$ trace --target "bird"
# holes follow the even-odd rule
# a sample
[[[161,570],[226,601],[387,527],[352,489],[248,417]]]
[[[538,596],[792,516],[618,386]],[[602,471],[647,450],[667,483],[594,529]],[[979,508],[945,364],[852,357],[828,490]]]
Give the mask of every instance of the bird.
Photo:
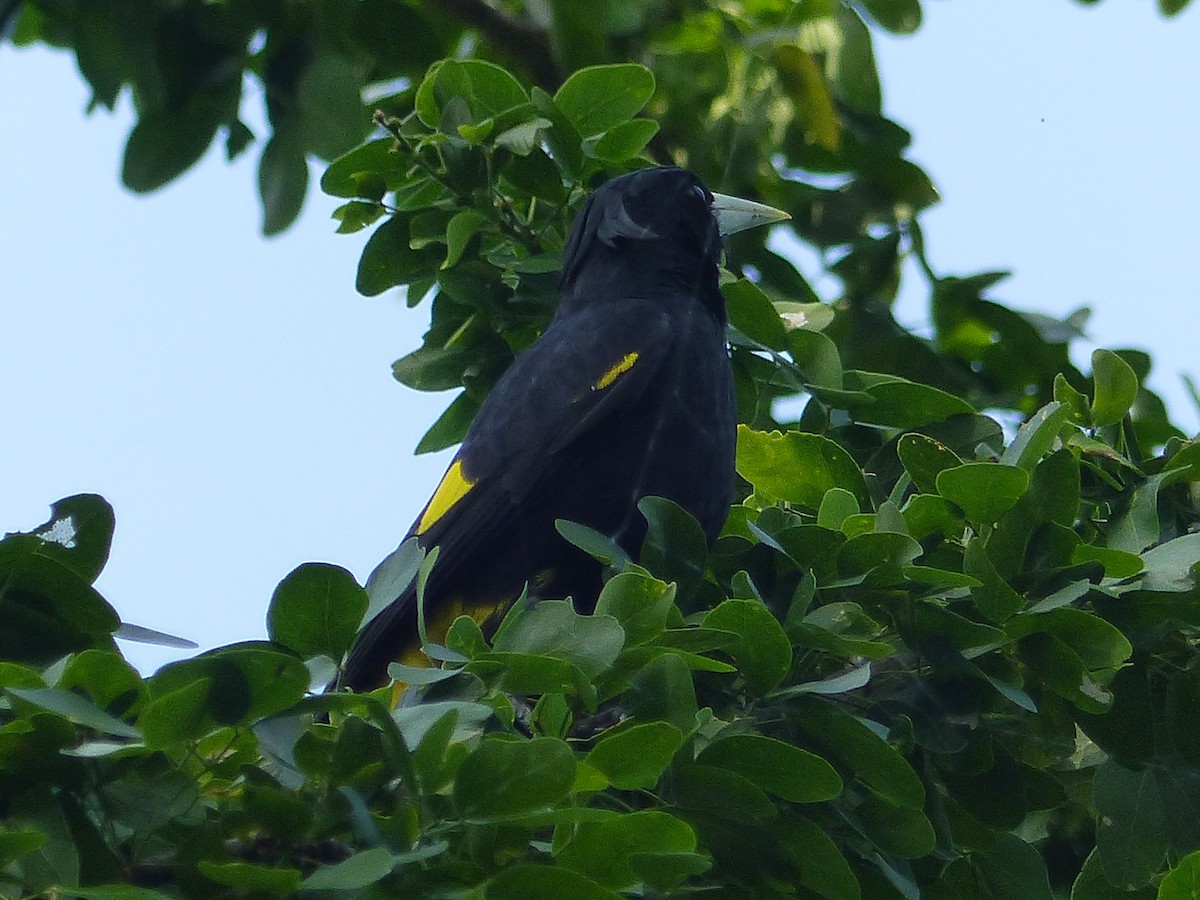
[[[558,305],[545,331],[506,369],[477,413],[449,467],[409,532],[426,551],[439,548],[424,591],[426,635],[439,642],[457,615],[469,615],[489,632],[523,591],[529,600],[571,597],[580,612],[593,612],[602,581],[602,565],[558,534],[556,520],[569,519],[609,536],[635,560],[647,528],[637,504],[646,495],[670,499],[696,518],[711,546],[726,520],[733,495],[736,416],[732,371],[725,333],[727,313],[718,282],[724,236],[789,216],[763,204],[711,192],[697,176],[682,167],[643,168],[607,181],[591,194],[574,220],[565,245]],[[419,647],[415,586],[411,585],[362,627],[345,661],[339,685],[359,693],[387,685],[390,662],[429,666]]]

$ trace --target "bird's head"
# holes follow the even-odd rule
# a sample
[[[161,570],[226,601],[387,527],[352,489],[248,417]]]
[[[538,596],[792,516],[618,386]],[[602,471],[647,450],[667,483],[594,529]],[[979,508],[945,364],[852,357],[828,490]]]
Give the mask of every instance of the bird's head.
[[[641,169],[608,181],[592,194],[574,221],[565,249],[561,284],[564,303],[617,290],[624,296],[653,295],[673,290],[713,292],[717,287],[717,271],[724,237],[739,231],[788,218],[787,214],[765,205],[711,192],[696,175],[679,167]]]

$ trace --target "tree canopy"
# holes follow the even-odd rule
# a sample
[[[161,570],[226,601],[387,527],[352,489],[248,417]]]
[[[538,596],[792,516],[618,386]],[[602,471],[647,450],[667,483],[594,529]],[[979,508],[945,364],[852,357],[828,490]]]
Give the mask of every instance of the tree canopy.
[[[396,379],[417,390],[458,391],[417,452],[454,445],[501,371],[539,334],[552,310],[565,230],[588,189],[602,178],[659,161],[688,166],[714,188],[787,209],[791,223],[732,241],[724,283],[739,411],[738,498],[711,552],[694,521],[667,501],[643,501],[649,534],[637,561],[584,528],[563,533],[615,569],[590,617],[557,600],[513,611],[490,640],[465,616],[428,653],[432,666],[393,673],[423,688],[421,702],[390,710],[387,695],[319,694],[366,613],[437,561],[404,544],[361,586],[342,568],[307,562],[284,578],[269,603],[269,640],[225,646],[141,676],[122,657],[114,639],[172,640],[125,622],[92,586],[106,560],[115,518],[100,496],[61,499],[44,525],[0,544],[0,893],[92,897],[275,896],[314,891],[425,897],[674,896],[872,898],[1188,898],[1200,876],[1200,683],[1193,644],[1200,625],[1200,454],[1143,384],[1151,362],[1144,352],[1098,350],[1083,373],[1067,355],[1080,323],[1006,308],[988,297],[1002,273],[950,278],[928,264],[919,216],[938,199],[931,178],[906,157],[910,134],[882,114],[871,29],[918,29],[920,0],[758,0],[729,4],[396,2],[42,3],[8,4],[13,40],[70,46],[100,105],[130,87],[140,116],[125,150],[124,182],[150,191],[184,172],[220,134],[232,156],[251,146],[237,115],[246,76],[262,82],[273,133],[260,152],[264,232],[284,230],[303,204],[310,154],[331,160],[319,187],[339,199],[338,231],[366,235],[356,286],[367,296],[402,286],[431,322],[422,345],[395,362]],[[911,334],[891,314],[905,258],[917,259],[928,289],[933,333]],[[841,291],[824,303],[787,258],[798,241],[820,250]]]

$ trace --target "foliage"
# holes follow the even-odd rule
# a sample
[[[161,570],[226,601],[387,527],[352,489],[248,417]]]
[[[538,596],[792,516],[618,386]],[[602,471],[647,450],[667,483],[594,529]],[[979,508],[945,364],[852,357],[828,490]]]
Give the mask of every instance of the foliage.
[[[717,155],[696,170],[710,175],[738,157],[754,156],[763,124],[808,135],[826,147],[839,143],[833,105],[846,101],[860,110],[879,110],[879,86],[861,70],[871,62],[869,38],[857,16],[836,0],[714,4],[607,0],[527,4],[512,0],[295,0],[286,3],[261,0],[126,0],[112,4],[75,0],[0,0],[0,35],[20,47],[39,43],[71,50],[93,94],[88,109],[113,109],[123,91],[130,91],[138,119],[125,144],[121,181],[132,191],[152,192],[188,171],[218,139],[231,160],[259,144],[259,190],[264,234],[281,233],[297,218],[309,187],[308,159],[331,160],[366,136],[371,108],[388,98],[363,105],[364,89],[374,98],[399,85],[415,85],[433,61],[463,51],[506,65],[551,93],[578,67],[616,60],[654,60],[654,68],[674,104],[652,110],[664,129],[663,151],[692,145],[706,120],[719,126],[708,137]],[[745,41],[775,55],[778,74],[803,109],[782,110],[757,89],[764,74],[745,60],[724,58],[730,40]],[[858,5],[882,27],[897,33],[911,33],[921,24],[921,0],[868,0]],[[245,108],[261,96],[267,133],[257,136],[245,121],[258,119]],[[1171,17],[1184,9],[1190,0],[1158,0],[1161,14]],[[831,99],[822,83],[818,59],[828,53],[824,71],[838,94]],[[801,33],[794,47],[769,33],[769,28]],[[856,192],[855,204],[871,203],[869,193]],[[838,26],[830,33],[823,23],[834,18]],[[636,140],[637,128],[619,140]],[[834,231],[851,223],[830,222]],[[709,113],[724,108],[714,123]]]
[[[985,298],[1001,275],[940,276],[926,264],[917,214],[937,198],[928,176],[904,157],[909,135],[882,115],[867,26],[850,5],[749,3],[678,10],[613,0],[585,17],[558,3],[546,50],[516,75],[485,25],[477,56],[436,60],[462,33],[440,19],[457,6],[362,2],[353,15],[380,17],[319,45],[315,60],[372,41],[396,51],[395,67],[354,77],[409,77],[408,86],[380,102],[383,135],[335,159],[322,178],[344,233],[372,227],[357,277],[365,295],[405,285],[410,305],[427,302],[432,323],[422,346],[396,362],[396,378],[415,389],[460,391],[419,449],[452,445],[505,365],[537,336],[551,311],[566,226],[592,181],[658,159],[687,164],[717,189],[754,196],[792,212],[791,228],[733,243],[726,282],[741,426],[737,459],[742,489],[721,538],[709,552],[693,520],[665,500],[643,501],[649,536],[635,564],[602,537],[564,522],[561,532],[615,568],[592,617],[556,601],[514,609],[491,639],[462,617],[424,668],[392,667],[407,696],[318,694],[365,614],[434,561],[406,543],[362,587],[337,566],[304,564],[281,582],[268,608],[269,641],[224,646],[142,676],[123,660],[113,636],[171,640],[125,624],[92,586],[106,560],[115,520],[105,501],[89,494],[59,501],[46,525],[0,542],[0,893],[91,897],[272,896],[322,891],[371,896],[510,898],[669,896],[876,898],[1188,897],[1200,865],[1200,736],[1193,713],[1200,690],[1194,643],[1200,624],[1200,447],[1173,429],[1159,400],[1141,387],[1150,359],[1133,351],[1096,351],[1088,376],[1073,368],[1066,351],[1081,323],[1015,312]],[[349,8],[231,3],[144,5],[172,27],[205,29],[214,73],[230,61],[215,49],[267,32],[255,63],[265,74],[282,38],[256,15],[305,18],[309,39]],[[916,258],[930,287],[932,335],[909,334],[890,315],[904,258]],[[82,23],[117,13],[31,2],[16,31],[84,46]],[[92,50],[84,75],[108,71],[109,98],[128,80],[146,95],[139,129],[154,118],[154,70],[140,56]],[[785,257],[797,238],[822,250],[841,290],[825,304]],[[171,88],[199,104],[174,150],[229,119],[193,72]],[[920,4],[864,2],[883,28],[916,28]],[[428,18],[431,37],[387,44],[390,14]],[[187,167],[191,146],[152,167],[160,180]],[[573,67],[558,79],[562,59],[600,63],[619,56],[649,63]],[[817,187],[817,174],[838,176],[840,188]],[[163,136],[139,139],[154,158]],[[88,40],[118,40],[98,24]]]

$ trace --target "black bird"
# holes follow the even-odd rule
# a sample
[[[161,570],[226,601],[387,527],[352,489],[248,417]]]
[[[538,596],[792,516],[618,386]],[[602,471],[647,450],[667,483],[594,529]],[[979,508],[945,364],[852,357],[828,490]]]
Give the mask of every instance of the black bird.
[[[732,497],[736,422],[730,363],[725,340],[726,309],[717,282],[723,235],[788,217],[767,206],[711,193],[694,174],[676,167],[638,170],[605,183],[589,198],[575,220],[565,250],[558,308],[545,333],[510,366],[480,409],[450,467],[410,531],[424,548],[440,547],[425,593],[427,635],[439,641],[456,616],[468,614],[486,628],[495,624],[527,584],[531,599],[572,597],[581,612],[593,609],[602,578],[599,564],[559,536],[556,519],[576,521],[611,536],[636,559],[646,527],[636,503],[650,494],[673,500],[697,518],[711,544],[724,523]],[[414,588],[410,587],[363,628],[348,657],[340,684],[358,691],[384,685],[390,661],[421,665]]]

